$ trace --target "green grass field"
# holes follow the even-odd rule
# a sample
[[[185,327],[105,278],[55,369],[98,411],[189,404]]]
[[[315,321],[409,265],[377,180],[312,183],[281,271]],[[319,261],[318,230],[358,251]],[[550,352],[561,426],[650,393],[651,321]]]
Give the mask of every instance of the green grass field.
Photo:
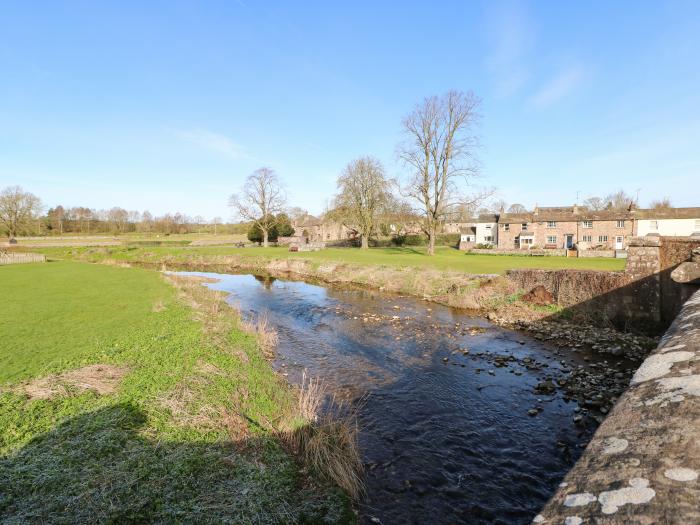
[[[175,289],[156,272],[68,261],[0,267],[3,307],[0,313],[0,496],[0,523],[190,522],[221,523],[340,522],[347,520],[347,498],[324,485],[310,487],[267,423],[283,419],[294,402],[290,390],[262,356],[256,337],[240,330],[234,310],[220,312],[216,338],[205,329],[206,321],[181,299]],[[67,380],[64,374],[98,364],[118,370],[123,374],[113,391],[98,393]],[[241,421],[249,421],[244,439],[239,432]],[[49,384],[49,395],[36,396],[37,388],[46,393]]]
[[[330,248],[315,252],[301,252],[293,253],[282,247],[261,248],[257,247],[243,248],[221,247],[156,247],[120,247],[97,249],[81,248],[65,249],[54,248],[39,250],[51,257],[62,258],[83,258],[94,262],[107,258],[125,261],[138,260],[156,262],[164,257],[184,260],[195,256],[234,255],[269,258],[298,258],[320,261],[344,262],[349,264],[423,268],[458,271],[475,274],[501,274],[509,269],[522,268],[566,269],[585,269],[615,271],[625,270],[625,259],[598,258],[538,257],[468,254],[452,248],[440,247],[434,256],[427,256],[423,247],[381,248],[372,248],[368,250],[361,250],[357,248]]]

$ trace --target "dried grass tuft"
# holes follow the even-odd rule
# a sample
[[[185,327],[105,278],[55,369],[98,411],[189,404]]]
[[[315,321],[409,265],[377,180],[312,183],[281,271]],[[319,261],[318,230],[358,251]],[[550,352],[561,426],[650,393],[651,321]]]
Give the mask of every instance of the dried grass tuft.
[[[275,356],[275,350],[279,340],[277,331],[272,327],[270,322],[266,313],[261,313],[253,321],[241,321],[241,328],[248,333],[256,335],[259,346],[266,359],[273,359]]]
[[[104,364],[94,364],[72,370],[35,379],[17,386],[17,390],[25,394],[31,399],[49,399],[61,396],[68,396],[75,392],[93,391],[101,395],[111,394],[115,392],[123,376],[128,372],[128,368]]]
[[[281,433],[281,438],[301,460],[307,468],[336,484],[355,500],[364,492],[363,475],[363,464],[359,452],[357,414],[356,409],[331,397],[325,410],[323,408],[328,398],[325,387],[320,380],[309,378],[304,374],[298,397],[298,415],[307,423],[293,430]]]

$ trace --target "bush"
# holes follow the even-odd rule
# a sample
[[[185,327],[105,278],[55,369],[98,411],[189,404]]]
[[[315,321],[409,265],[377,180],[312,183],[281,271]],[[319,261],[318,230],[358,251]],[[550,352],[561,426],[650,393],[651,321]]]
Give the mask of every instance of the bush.
[[[491,244],[487,243],[480,243],[476,245],[477,250],[478,249],[492,249],[495,247]]]

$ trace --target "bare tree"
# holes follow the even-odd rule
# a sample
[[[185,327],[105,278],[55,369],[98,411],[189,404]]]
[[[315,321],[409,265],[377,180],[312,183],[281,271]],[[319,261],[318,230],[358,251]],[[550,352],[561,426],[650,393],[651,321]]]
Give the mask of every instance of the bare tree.
[[[655,200],[650,203],[650,208],[657,209],[668,209],[672,208],[672,204],[670,198],[671,197],[663,197],[663,198]]]
[[[624,210],[629,208],[633,205],[635,201],[633,197],[621,189],[609,195],[605,199],[607,208],[617,210]]]
[[[235,209],[238,216],[244,220],[252,222],[259,227],[263,234],[263,246],[268,248],[268,240],[270,232],[277,222],[276,216],[283,211],[286,200],[282,186],[275,172],[271,168],[264,167],[257,170],[248,176],[240,193],[232,195],[229,200],[229,205]]]
[[[490,207],[491,213],[497,214],[500,213],[504,213],[508,207],[508,206],[507,202],[502,199],[500,199],[491,203],[489,207]]]
[[[527,208],[523,205],[518,203],[513,203],[515,204],[510,205],[507,210],[508,213],[525,213],[527,212]]]
[[[286,212],[291,221],[294,222],[310,214],[307,210],[300,207],[290,207]]]
[[[218,235],[217,234],[218,225],[222,223],[222,221],[221,217],[217,217],[219,216],[215,217],[211,220],[211,224],[213,225],[214,231],[214,235]]]
[[[606,204],[605,200],[599,197],[592,196],[583,201],[583,205],[590,210],[595,211],[599,211],[605,209]]]
[[[33,223],[37,218],[42,209],[42,205],[40,199],[31,193],[23,191],[19,186],[5,188],[0,194],[0,225],[7,233],[10,239],[15,238],[20,232],[29,231],[34,227]]]
[[[127,210],[119,207],[114,207],[109,210],[107,216],[109,221],[112,225],[113,231],[120,233],[124,233],[126,230],[126,226],[128,222],[129,215]]]
[[[455,206],[462,204],[474,206],[484,198],[487,191],[466,196],[462,191],[478,173],[478,168],[475,153],[478,146],[478,138],[475,131],[479,118],[477,110],[480,100],[471,93],[451,91],[441,97],[433,96],[425,99],[408,115],[403,119],[402,126],[407,139],[398,147],[398,156],[412,172],[404,190],[407,196],[417,203],[423,222],[423,229],[428,239],[428,255],[434,255],[435,239],[438,228]]]
[[[361,237],[361,247],[366,250],[369,246],[369,239],[376,231],[379,225],[380,216],[383,212],[388,199],[389,189],[390,184],[385,175],[383,166],[378,159],[368,156],[356,159],[349,163],[338,178],[337,183],[339,192],[335,198],[335,209],[332,214],[347,226],[359,232]]]

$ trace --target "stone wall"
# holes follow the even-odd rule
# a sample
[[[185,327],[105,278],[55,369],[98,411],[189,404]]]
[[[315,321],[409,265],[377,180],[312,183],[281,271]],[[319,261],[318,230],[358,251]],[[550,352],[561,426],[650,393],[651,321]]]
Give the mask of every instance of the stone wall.
[[[533,522],[539,524],[564,524],[572,525],[589,523],[624,524],[700,523],[700,359],[700,290],[687,301],[655,351],[644,361],[633,377],[630,386],[598,429],[582,456],[560,485],[558,490]]]
[[[587,258],[597,257],[608,258],[615,258],[616,254],[615,250],[589,250],[579,249],[578,253],[578,257]]]
[[[41,254],[18,252],[0,252],[0,265],[20,264],[25,263],[42,262],[46,262],[46,257]]]
[[[501,248],[483,249],[476,248],[469,251],[472,253],[476,254],[499,255],[507,255],[530,256],[566,256],[566,249],[505,249]]]
[[[584,316],[611,322],[619,328],[659,334],[668,327],[683,303],[698,287],[690,285],[677,283],[671,279],[671,272],[683,262],[691,259],[693,249],[700,246],[700,239],[688,238],[646,237],[630,239],[625,272],[609,272],[566,270],[510,270],[506,276],[524,290],[529,290],[540,284],[553,294],[559,306],[563,307],[569,316]]]

